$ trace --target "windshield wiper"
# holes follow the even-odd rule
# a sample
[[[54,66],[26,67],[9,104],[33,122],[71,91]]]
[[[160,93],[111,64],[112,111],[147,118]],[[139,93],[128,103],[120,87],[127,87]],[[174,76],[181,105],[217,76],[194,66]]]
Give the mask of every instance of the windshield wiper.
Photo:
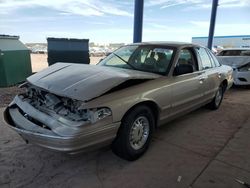
[[[124,62],[132,68],[136,70],[139,70],[127,61],[123,59],[123,58],[116,54],[117,53],[112,52],[112,54],[113,54]]]

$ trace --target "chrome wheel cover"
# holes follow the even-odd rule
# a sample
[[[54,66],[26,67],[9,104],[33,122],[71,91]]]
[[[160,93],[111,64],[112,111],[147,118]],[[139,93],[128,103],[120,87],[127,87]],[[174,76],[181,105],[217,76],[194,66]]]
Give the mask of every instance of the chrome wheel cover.
[[[144,146],[147,141],[149,134],[150,129],[149,120],[144,116],[139,116],[133,123],[133,125],[131,127],[129,137],[129,141],[131,146],[134,150],[138,150],[142,148]]]
[[[218,106],[219,106],[220,103],[222,99],[222,94],[223,92],[221,87],[220,87],[217,92],[215,98],[215,105]]]

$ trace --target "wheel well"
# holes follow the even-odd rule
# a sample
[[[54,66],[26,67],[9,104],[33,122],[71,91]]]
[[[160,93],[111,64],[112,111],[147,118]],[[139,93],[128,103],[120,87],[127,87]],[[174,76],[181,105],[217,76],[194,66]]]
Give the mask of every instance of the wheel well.
[[[220,84],[223,86],[223,91],[224,93],[227,88],[228,84],[227,80],[222,80],[224,81]]]
[[[146,101],[138,103],[130,108],[125,114],[122,119],[122,121],[125,116],[126,118],[126,115],[132,111],[132,110],[138,106],[143,105],[147,106],[151,109],[155,119],[155,128],[157,127],[158,123],[159,110],[158,106],[155,102],[151,101]]]

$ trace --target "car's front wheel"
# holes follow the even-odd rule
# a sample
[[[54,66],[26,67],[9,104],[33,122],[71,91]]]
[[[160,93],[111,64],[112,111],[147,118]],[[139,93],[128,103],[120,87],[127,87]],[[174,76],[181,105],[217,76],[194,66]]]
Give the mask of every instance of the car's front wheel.
[[[150,108],[144,105],[140,105],[131,110],[123,119],[121,123],[121,126],[118,132],[117,136],[112,145],[112,150],[113,148],[114,153],[123,158],[130,161],[138,159],[147,149],[150,143],[155,124],[155,119],[153,114]]]

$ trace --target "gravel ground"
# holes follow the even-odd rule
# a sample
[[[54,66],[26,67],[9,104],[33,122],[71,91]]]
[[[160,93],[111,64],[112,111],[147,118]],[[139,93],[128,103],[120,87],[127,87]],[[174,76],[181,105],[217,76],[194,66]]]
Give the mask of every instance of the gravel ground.
[[[13,99],[15,95],[22,92],[24,90],[16,86],[12,86],[14,87],[2,88],[0,88],[0,107],[6,107]]]
[[[74,155],[67,155],[47,150],[31,144],[26,144],[16,132],[8,128],[3,121],[2,114],[4,109],[0,107],[0,188],[18,187],[22,188],[65,187],[71,188],[94,187],[98,188],[125,187],[131,187],[164,188],[168,187],[179,188],[239,188],[243,187],[234,180],[234,177],[250,183],[250,141],[249,137],[250,133],[250,89],[245,89],[233,88],[226,93],[224,100],[220,109],[215,111],[211,111],[205,108],[201,108],[166,125],[157,129],[154,135],[153,141],[147,153],[141,158],[134,162],[128,162],[121,159],[114,155],[109,148],[104,148],[96,151]]]

